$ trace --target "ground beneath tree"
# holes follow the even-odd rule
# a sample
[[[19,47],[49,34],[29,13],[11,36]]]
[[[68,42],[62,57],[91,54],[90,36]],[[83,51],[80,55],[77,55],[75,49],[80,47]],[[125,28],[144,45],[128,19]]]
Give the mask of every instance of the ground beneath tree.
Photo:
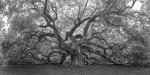
[[[109,65],[97,65],[91,66],[75,67],[65,67],[63,66],[59,67],[61,66],[45,65],[25,65],[21,66],[0,66],[0,75],[150,75],[150,68],[138,67],[121,66]]]

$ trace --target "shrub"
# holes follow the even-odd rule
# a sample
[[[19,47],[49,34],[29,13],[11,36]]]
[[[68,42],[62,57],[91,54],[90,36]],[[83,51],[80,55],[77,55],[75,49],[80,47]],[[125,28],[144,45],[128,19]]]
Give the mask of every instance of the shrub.
[[[139,46],[135,46],[130,49],[132,49],[126,56],[129,58],[128,63],[128,64],[133,65],[144,65],[145,63],[144,62],[148,60],[148,55],[145,53],[148,53],[148,50],[146,48]]]

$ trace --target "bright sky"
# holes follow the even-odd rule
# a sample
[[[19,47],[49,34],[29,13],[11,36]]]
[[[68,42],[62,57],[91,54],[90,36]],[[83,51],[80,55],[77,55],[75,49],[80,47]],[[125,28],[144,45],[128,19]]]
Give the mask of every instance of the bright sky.
[[[137,1],[132,8],[132,10],[135,10],[139,11],[141,9],[142,5],[143,4],[139,1]],[[127,4],[129,6],[131,6],[133,2],[132,1]]]
[[[8,21],[8,17],[6,16],[4,16],[2,20],[3,21],[5,26],[1,29],[5,29],[7,33],[8,31],[9,25],[7,21]]]
[[[133,7],[132,9],[135,10],[140,10],[142,6],[142,3],[139,1],[137,1]]]

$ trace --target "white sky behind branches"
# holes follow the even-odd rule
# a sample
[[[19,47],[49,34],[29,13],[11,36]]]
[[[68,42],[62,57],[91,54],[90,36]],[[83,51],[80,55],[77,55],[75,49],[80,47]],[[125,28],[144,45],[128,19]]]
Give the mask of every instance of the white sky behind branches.
[[[8,21],[8,17],[6,16],[4,16],[2,20],[4,23],[4,27],[2,29],[6,30],[6,34],[8,31],[9,25]],[[131,10],[140,11],[141,8],[143,3],[142,3],[139,1],[137,1]],[[128,5],[130,6],[132,4],[132,0],[131,3],[130,1]],[[54,0],[52,0],[52,1],[53,1]]]

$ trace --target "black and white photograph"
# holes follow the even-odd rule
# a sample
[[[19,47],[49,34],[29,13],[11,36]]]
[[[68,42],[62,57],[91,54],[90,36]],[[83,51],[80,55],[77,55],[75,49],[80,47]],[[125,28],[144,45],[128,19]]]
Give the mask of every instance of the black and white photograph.
[[[0,75],[150,75],[150,0],[0,0]]]

